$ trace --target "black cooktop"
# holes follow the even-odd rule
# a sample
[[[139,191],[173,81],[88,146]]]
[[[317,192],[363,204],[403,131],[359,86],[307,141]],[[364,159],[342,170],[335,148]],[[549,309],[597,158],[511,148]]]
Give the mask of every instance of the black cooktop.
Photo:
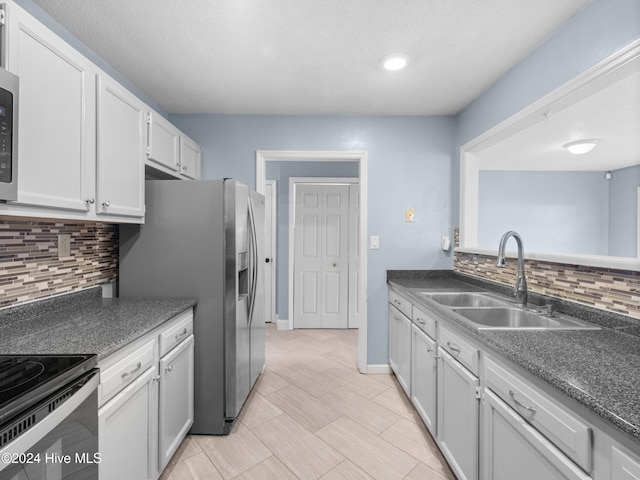
[[[0,359],[0,426],[17,414],[24,411],[42,399],[45,398],[86,372],[97,366],[97,355],[2,355]]]

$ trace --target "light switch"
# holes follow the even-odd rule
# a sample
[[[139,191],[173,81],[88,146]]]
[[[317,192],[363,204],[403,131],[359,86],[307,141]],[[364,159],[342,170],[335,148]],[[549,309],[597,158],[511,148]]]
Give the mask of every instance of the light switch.
[[[413,222],[415,213],[414,209],[411,208],[407,208],[405,214],[405,221],[408,222]]]
[[[370,249],[379,249],[379,236],[375,235],[372,235],[370,238]]]

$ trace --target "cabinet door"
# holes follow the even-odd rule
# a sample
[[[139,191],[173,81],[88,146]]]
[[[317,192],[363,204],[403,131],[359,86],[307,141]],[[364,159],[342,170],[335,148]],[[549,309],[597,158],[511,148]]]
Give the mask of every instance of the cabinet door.
[[[47,28],[16,5],[11,4],[8,13],[8,69],[19,76],[18,203],[80,211],[89,211],[89,200],[95,195],[92,180],[95,175],[95,73],[89,61]]]
[[[120,480],[125,479],[138,480],[155,479],[157,472],[155,465],[157,440],[157,407],[156,368],[148,370],[133,383],[99,409],[99,442],[101,457],[99,468],[99,480]]]
[[[611,480],[640,480],[640,457],[635,456],[620,449],[613,445],[612,450],[612,458],[611,465],[612,467]]]
[[[438,366],[438,443],[442,452],[447,459],[457,477],[461,480],[474,480],[478,478],[478,438],[479,402],[477,395],[479,384],[478,378],[470,372],[440,346],[438,350],[441,362]]]
[[[181,137],[180,161],[181,165],[181,169],[180,173],[184,176],[193,179],[200,179],[201,150],[199,145],[189,138],[183,135]]]
[[[159,421],[159,464],[160,472],[164,469],[186,435],[193,422],[194,411],[194,338],[192,334],[189,338],[178,345],[160,360],[160,371],[161,375],[160,386]]]
[[[406,316],[401,314],[400,316],[398,342],[399,374],[397,377],[401,385],[409,397],[411,397],[411,359],[412,329],[412,322]]]
[[[162,116],[152,111],[148,118],[148,137],[147,158],[150,164],[157,164],[168,169],[173,172],[178,172],[180,165],[180,131]]]
[[[131,93],[108,76],[101,74],[98,78],[98,123],[97,146],[97,200],[96,213],[101,214],[140,217],[144,216],[144,160],[146,153],[146,106]]]
[[[389,337],[390,341],[389,346],[389,363],[395,374],[397,379],[406,393],[410,396],[411,368],[411,321],[397,309],[390,305],[389,308]]]
[[[402,314],[393,306],[389,305],[389,364],[394,373],[397,375],[399,374],[399,338],[400,318]]]
[[[436,429],[437,385],[437,368],[436,355],[437,349],[436,342],[414,325],[412,326],[412,364],[411,366],[412,378],[411,382],[412,400],[419,414],[434,437],[438,434]]]
[[[511,480],[516,478],[520,480],[587,480],[591,478],[537,431],[533,428],[518,414],[489,390],[485,389],[483,397],[483,424],[484,432],[482,445],[483,471],[483,478],[494,480]]]

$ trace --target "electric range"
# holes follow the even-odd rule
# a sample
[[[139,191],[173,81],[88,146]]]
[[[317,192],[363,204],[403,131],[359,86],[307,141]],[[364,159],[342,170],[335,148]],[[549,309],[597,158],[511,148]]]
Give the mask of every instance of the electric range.
[[[1,355],[0,360],[0,426],[19,413],[24,411],[84,374],[84,373],[97,367],[97,355]]]

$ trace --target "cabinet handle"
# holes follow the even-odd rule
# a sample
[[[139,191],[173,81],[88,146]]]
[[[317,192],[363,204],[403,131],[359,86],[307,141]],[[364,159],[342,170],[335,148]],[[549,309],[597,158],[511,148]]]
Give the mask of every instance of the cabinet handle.
[[[86,199],[86,203],[89,204],[94,204],[95,202],[95,198],[93,197],[89,197],[91,198]]]
[[[509,390],[509,394],[517,406],[527,411],[533,417],[536,413],[536,409],[530,406],[527,406],[518,401],[515,396],[516,394],[513,390]]]
[[[175,335],[175,340],[178,340],[185,336],[187,333],[187,328],[185,327],[182,332],[179,333]]]
[[[105,209],[106,208],[110,206],[110,201],[106,200],[108,201],[103,202],[102,205]]]
[[[420,325],[425,325],[426,323],[426,321],[418,317],[417,318],[418,323],[422,324]]]
[[[447,341],[447,346],[453,351],[457,353],[460,353],[461,351],[460,347],[455,344],[451,342]]]
[[[169,365],[169,366],[165,368],[166,373],[167,372],[171,372],[172,370],[172,365]]]
[[[188,169],[188,165],[183,165],[182,167],[183,171],[187,171]]]
[[[140,370],[142,365],[141,362],[138,362],[135,368],[129,372],[125,372],[121,374],[121,378],[124,379],[134,374]]]
[[[432,353],[434,350],[431,348],[427,347],[427,351],[428,353]]]
[[[160,377],[161,379],[160,375],[153,377],[153,382],[159,383],[160,381]]]

